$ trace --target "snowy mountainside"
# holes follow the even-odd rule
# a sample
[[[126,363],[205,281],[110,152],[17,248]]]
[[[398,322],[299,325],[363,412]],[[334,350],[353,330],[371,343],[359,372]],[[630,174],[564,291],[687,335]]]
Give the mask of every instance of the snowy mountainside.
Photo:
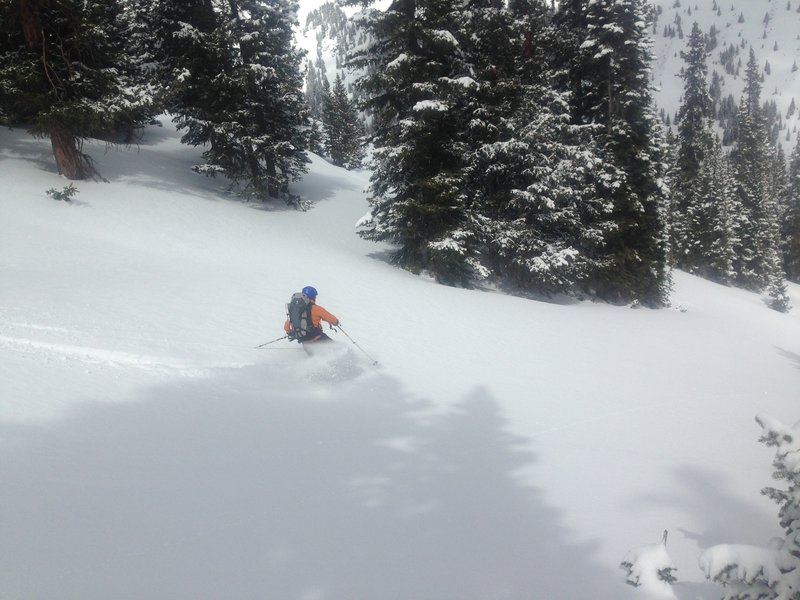
[[[800,2],[796,0],[659,0],[652,3],[656,18],[652,32],[654,47],[653,82],[657,89],[655,96],[656,105],[673,119],[680,105],[684,81],[678,76],[685,63],[679,54],[684,50],[695,21],[704,34],[715,32],[716,46],[709,52],[708,79],[710,84],[714,70],[719,74],[722,99],[732,95],[735,103],[739,104],[743,88],[745,68],[752,45],[764,78],[761,98],[763,103],[774,101],[783,124],[777,137],[784,145],[787,157],[797,140],[800,110],[795,109],[790,115],[790,105],[800,103]],[[734,54],[732,60],[733,74],[726,72],[722,55],[732,47]]]
[[[140,146],[125,151],[89,141],[84,147],[108,182],[80,182],[74,203],[56,202],[44,192],[68,184],[54,172],[50,144],[19,130],[0,130],[0,492],[0,597],[12,600],[149,600],[245,598],[452,600],[638,600],[648,595],[626,584],[620,561],[670,532],[666,551],[679,579],[665,598],[713,600],[723,595],[697,568],[700,552],[717,543],[763,544],[780,533],[775,506],[758,491],[771,483],[771,454],[758,445],[754,416],[765,411],[788,423],[797,420],[800,383],[800,286],[789,285],[794,309],[785,315],[769,309],[760,295],[676,273],[672,308],[653,310],[586,302],[536,300],[488,291],[449,288],[389,265],[386,246],[356,237],[353,226],[367,210],[368,171],[345,171],[312,154],[308,174],[291,189],[315,205],[307,212],[244,202],[226,194],[226,181],[201,177],[190,170],[202,149],[183,147],[170,121],[162,118],[162,127],[148,127]],[[283,339],[259,351],[253,347],[281,336],[289,295],[311,283],[357,345],[335,330],[333,345],[310,356]],[[359,348],[381,363],[375,368]]]
[[[788,156],[797,139],[800,114],[800,0],[657,0],[651,4],[655,21],[652,29],[654,60],[652,70],[656,107],[673,121],[681,102],[683,82],[679,75],[685,63],[679,54],[685,49],[694,21],[706,35],[714,32],[715,45],[709,56],[709,85],[715,70],[720,78],[720,101],[730,98],[738,105],[743,87],[744,69],[751,44],[763,74],[762,103],[774,102],[780,119],[778,136]],[[308,52],[307,59],[316,65],[320,60],[330,83],[339,73],[349,92],[353,93],[354,74],[343,68],[346,51],[361,41],[360,35],[352,24],[346,24],[344,19],[356,11],[351,7],[339,7],[336,3],[319,0],[305,0],[301,5],[297,43]],[[726,72],[725,62],[729,64],[733,72]],[[795,111],[789,111],[794,101]],[[723,56],[731,52],[733,57]]]
[[[333,83],[337,75],[341,78],[348,92],[353,96],[356,91],[353,84],[358,75],[345,67],[346,55],[350,49],[364,42],[365,34],[347,17],[355,11],[350,7],[341,7],[334,2],[323,2],[316,6],[308,5],[301,17],[301,22],[296,37],[299,46],[307,51],[307,61],[320,68],[320,64],[324,66],[323,72],[329,83]]]

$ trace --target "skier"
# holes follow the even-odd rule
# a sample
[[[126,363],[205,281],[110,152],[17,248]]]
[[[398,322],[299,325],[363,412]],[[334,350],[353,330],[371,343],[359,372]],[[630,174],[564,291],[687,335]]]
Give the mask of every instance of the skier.
[[[312,286],[305,286],[300,293],[294,294],[288,306],[288,317],[284,325],[284,329],[290,339],[303,343],[314,341],[328,341],[332,340],[322,331],[322,320],[326,321],[332,326],[340,325],[339,319],[321,306],[316,304],[317,290]]]

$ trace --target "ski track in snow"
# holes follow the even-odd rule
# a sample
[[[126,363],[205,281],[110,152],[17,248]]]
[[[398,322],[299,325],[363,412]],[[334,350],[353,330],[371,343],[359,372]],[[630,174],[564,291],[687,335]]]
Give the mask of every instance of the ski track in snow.
[[[296,378],[311,384],[321,382],[335,383],[354,379],[364,372],[359,358],[347,347],[318,348],[311,351],[300,352],[300,348],[294,346],[275,349],[294,352],[279,359],[271,352],[256,351],[251,362],[198,361],[175,356],[155,355],[98,347],[78,342],[95,336],[88,332],[71,328],[16,321],[7,321],[0,324],[7,334],[0,334],[0,347],[21,355],[45,361],[72,361],[82,364],[121,370],[130,368],[155,374],[194,378],[209,377],[215,370],[226,369],[235,370],[261,363],[283,371],[285,376],[297,367]],[[117,340],[129,344],[134,343],[151,348],[156,340],[141,337],[117,336]],[[34,339],[27,336],[32,332],[65,338],[71,342]],[[103,339],[107,342],[115,337],[106,335]],[[298,361],[299,354],[304,360]]]
[[[241,368],[248,363],[229,363],[193,364],[176,357],[158,357],[106,349],[38,341],[30,339],[0,335],[0,345],[23,354],[33,354],[47,358],[55,358],[76,360],[86,364],[103,365],[112,368],[135,368],[165,374],[175,374],[192,377],[200,377],[207,376],[213,368]]]

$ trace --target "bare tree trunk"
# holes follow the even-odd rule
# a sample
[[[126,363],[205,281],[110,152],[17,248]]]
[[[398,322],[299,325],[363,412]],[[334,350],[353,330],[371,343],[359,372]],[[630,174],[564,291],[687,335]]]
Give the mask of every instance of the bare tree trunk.
[[[79,139],[61,127],[55,126],[50,128],[50,136],[52,148],[58,171],[62,175],[71,180],[80,180],[98,176],[89,158],[81,152]],[[55,89],[56,85],[50,75],[43,38],[41,18],[35,6],[28,0],[17,0],[17,5],[20,25],[26,44],[29,48],[41,48],[41,60],[44,71]]]
[[[42,29],[39,16],[30,6],[27,0],[18,0],[18,11],[21,27],[26,43],[29,48],[36,48],[42,45]]]
[[[79,141],[76,137],[60,127],[55,127],[50,130],[51,143],[59,174],[71,180],[81,180],[98,177],[98,174],[87,155],[83,154],[79,146]]]
[[[266,157],[265,160],[268,179],[268,193],[270,197],[275,198],[280,197],[280,189],[275,184],[276,174],[276,166],[273,157]]]
[[[258,159],[254,153],[250,152],[247,158],[250,174],[250,181],[255,193],[256,197],[261,200],[266,200],[265,195],[270,195],[269,185],[263,178],[261,165]]]

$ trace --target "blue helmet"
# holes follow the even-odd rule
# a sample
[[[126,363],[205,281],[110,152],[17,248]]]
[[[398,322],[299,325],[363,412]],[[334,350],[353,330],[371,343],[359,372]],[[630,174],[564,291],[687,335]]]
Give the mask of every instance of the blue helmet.
[[[314,300],[317,296],[317,290],[312,286],[307,286],[302,289],[302,294],[308,298]]]

